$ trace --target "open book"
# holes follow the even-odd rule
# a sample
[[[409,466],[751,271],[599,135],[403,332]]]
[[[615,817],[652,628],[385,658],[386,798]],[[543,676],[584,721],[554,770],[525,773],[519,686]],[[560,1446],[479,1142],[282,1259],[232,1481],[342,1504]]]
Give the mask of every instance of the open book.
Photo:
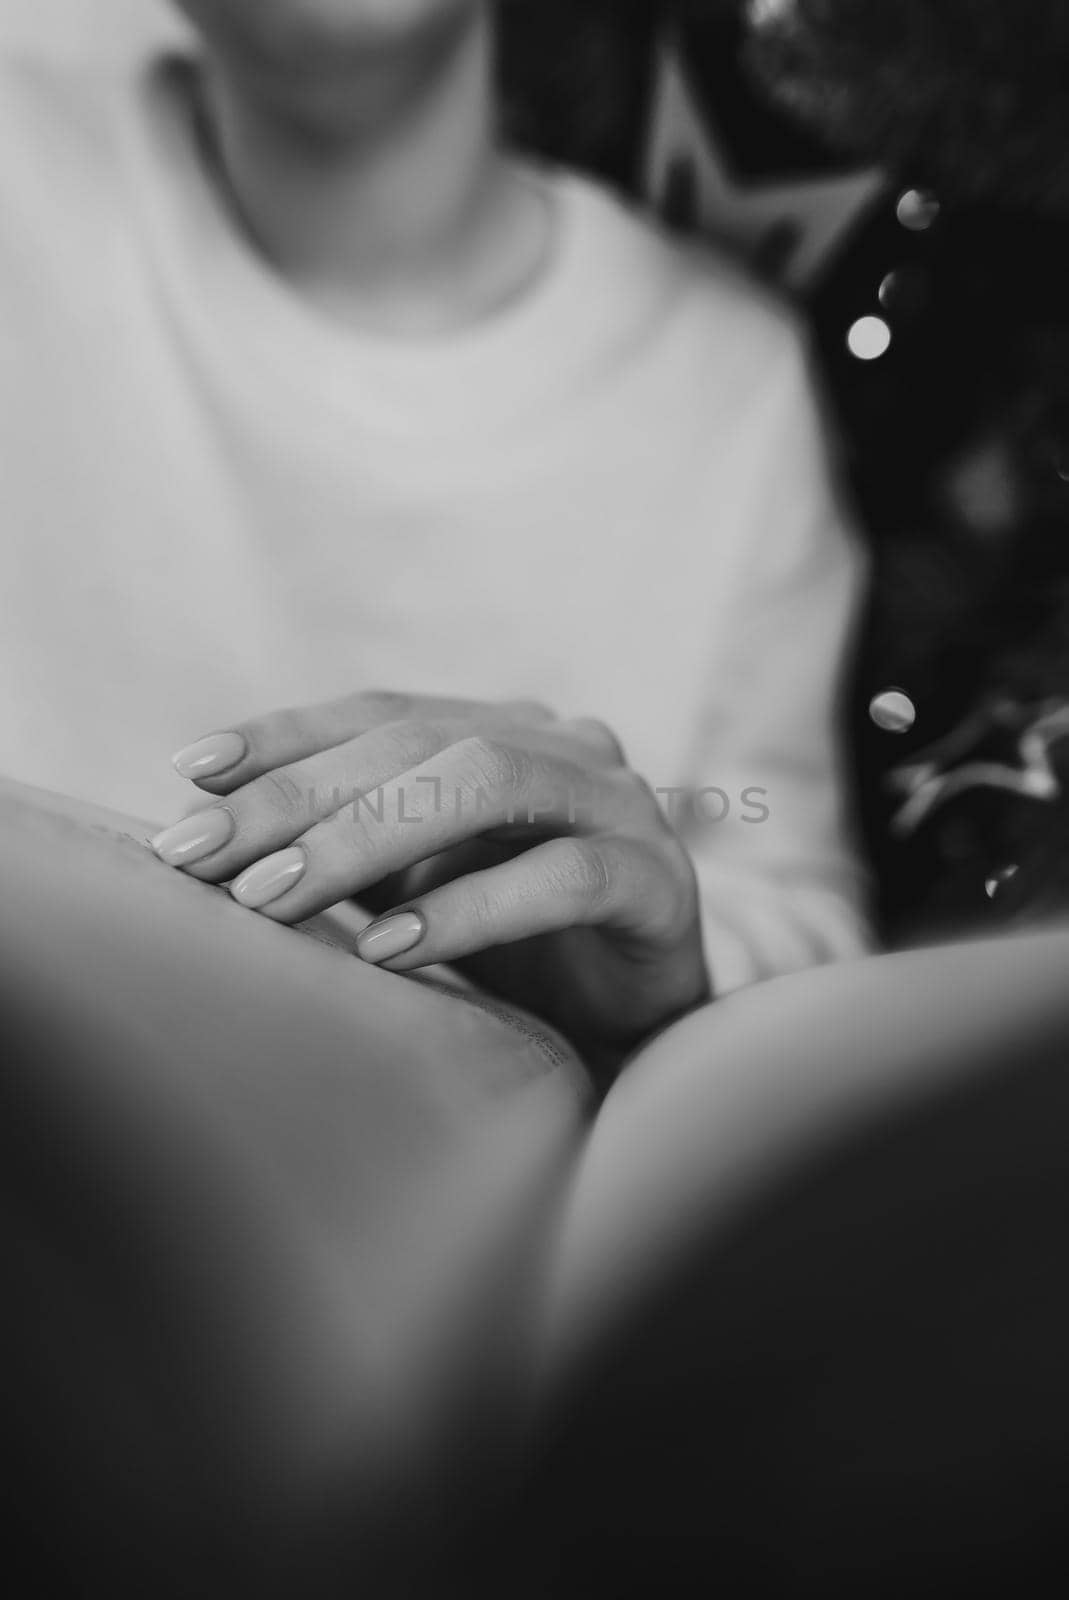
[[[0,980],[9,1199],[37,1241],[39,1212],[51,1230],[48,1261],[67,1260],[75,1281],[55,1290],[69,1317],[68,1341],[49,1328],[38,1374],[53,1407],[43,1446],[91,1467],[99,1493],[136,1498],[128,1462],[178,1451],[145,1503],[157,1512],[177,1482],[207,1484],[250,1517],[278,1527],[337,1493],[360,1515],[398,1523],[397,1508],[458,1503],[521,1448],[532,1410],[685,1255],[706,1249],[740,1207],[793,1164],[882,1108],[1003,1059],[1006,1049],[1069,1027],[1066,931],[867,961],[779,981],[729,998],[669,1030],[632,1061],[600,1104],[575,1054],[536,1021],[455,990],[368,968],[351,954],[344,915],[292,931],[163,866],[145,845],[145,826],[8,784],[0,792]],[[35,1243],[26,1280],[50,1302]],[[155,1405],[157,1431],[147,1444],[142,1432]]]

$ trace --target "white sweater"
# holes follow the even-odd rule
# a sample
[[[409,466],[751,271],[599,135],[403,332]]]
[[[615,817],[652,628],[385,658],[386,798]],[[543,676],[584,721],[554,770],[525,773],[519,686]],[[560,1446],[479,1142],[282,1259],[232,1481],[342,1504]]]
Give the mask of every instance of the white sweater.
[[[372,687],[549,702],[566,715],[597,715],[620,732],[632,762],[657,789],[721,789],[700,802],[664,796],[694,853],[704,888],[708,953],[718,989],[858,951],[866,941],[860,882],[844,822],[831,707],[861,565],[832,495],[801,345],[789,319],[719,265],[669,244],[606,194],[578,178],[556,177],[561,233],[554,265],[523,301],[473,330],[431,341],[393,340],[339,328],[304,305],[236,233],[200,166],[182,74],[160,64],[105,75],[7,63],[0,89],[0,670],[0,772],[163,822],[189,808],[189,792],[169,769],[170,751],[254,713]]]

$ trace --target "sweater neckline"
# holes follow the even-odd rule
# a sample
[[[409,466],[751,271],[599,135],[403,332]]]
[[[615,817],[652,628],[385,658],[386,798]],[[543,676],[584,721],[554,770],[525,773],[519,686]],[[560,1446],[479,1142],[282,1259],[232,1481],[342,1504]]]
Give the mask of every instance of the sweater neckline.
[[[194,57],[172,52],[143,66],[123,142],[140,215],[150,235],[159,272],[168,280],[169,298],[215,347],[229,347],[249,377],[350,411],[386,430],[455,432],[479,423],[492,428],[543,403],[581,369],[596,328],[604,283],[597,210],[613,203],[585,180],[554,169],[541,174],[554,200],[556,240],[548,261],[526,290],[478,322],[442,334],[411,338],[354,327],[309,304],[261,255],[237,225],[204,160],[197,123]]]

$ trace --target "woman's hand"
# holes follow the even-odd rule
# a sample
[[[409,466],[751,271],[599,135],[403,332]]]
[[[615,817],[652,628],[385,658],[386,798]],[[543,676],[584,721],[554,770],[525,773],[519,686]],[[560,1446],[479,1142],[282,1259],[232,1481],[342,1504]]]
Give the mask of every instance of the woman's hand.
[[[553,1022],[592,1059],[615,1063],[656,1030],[709,998],[692,864],[648,786],[629,769],[615,736],[597,721],[562,721],[538,707],[368,693],[308,709],[282,711],[203,740],[174,758],[178,771],[221,801],[171,827],[152,842],[161,859],[203,880],[228,883],[235,900],[283,923],[298,923],[351,896],[385,911],[359,937],[362,959],[400,973],[441,962],[462,965],[484,987]]]

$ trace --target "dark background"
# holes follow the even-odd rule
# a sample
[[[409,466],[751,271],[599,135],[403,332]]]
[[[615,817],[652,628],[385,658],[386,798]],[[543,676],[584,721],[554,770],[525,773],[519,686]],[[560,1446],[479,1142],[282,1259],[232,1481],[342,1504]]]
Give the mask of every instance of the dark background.
[[[504,71],[517,135],[547,155],[581,164],[656,207],[674,228],[706,234],[795,301],[811,325],[860,527],[872,551],[874,581],[851,684],[848,715],[864,835],[873,860],[883,931],[892,944],[1041,916],[1068,906],[1067,809],[1061,791],[1035,795],[1035,757],[1021,743],[1038,722],[1055,733],[1033,739],[1056,773],[1069,770],[1069,742],[1049,716],[1069,704],[1069,328],[1063,287],[1069,267],[1069,98],[1069,19],[1056,0],[867,0],[787,0],[750,9],[731,0],[671,5],[649,0],[574,0],[505,9]],[[868,205],[843,181],[841,230],[807,274],[795,270],[806,239],[827,235],[827,182],[878,172]],[[665,129],[663,96],[665,61],[679,63],[695,116],[692,126]],[[890,686],[904,690],[916,713],[913,727],[887,732],[868,713],[872,699]],[[881,358],[860,361],[847,346],[849,328],[862,316],[880,316],[892,340]],[[896,818],[912,789],[935,776],[930,807],[918,821]],[[728,179],[712,197],[703,192],[703,172],[712,164]],[[751,205],[761,195],[772,198],[764,224],[755,231]],[[760,29],[745,18],[764,11],[773,20]]]

